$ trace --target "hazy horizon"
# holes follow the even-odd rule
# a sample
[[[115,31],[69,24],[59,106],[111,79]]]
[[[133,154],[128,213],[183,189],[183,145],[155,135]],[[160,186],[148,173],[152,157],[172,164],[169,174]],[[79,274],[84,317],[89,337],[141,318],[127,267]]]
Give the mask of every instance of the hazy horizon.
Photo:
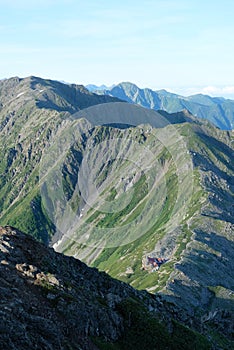
[[[169,86],[156,86],[158,85],[150,86],[142,86],[133,81],[129,83],[137,85],[141,89],[148,88],[155,91],[161,90],[165,90],[172,93],[187,97],[192,95],[199,94],[207,95],[213,97],[221,97],[234,100],[234,86],[194,86],[196,87],[186,86],[171,87]],[[52,79],[50,76],[46,77],[40,76],[40,78],[45,79],[56,80],[62,83],[69,84],[75,84],[87,86],[90,85],[94,85],[98,87],[105,86],[108,88],[114,87],[114,86],[127,81],[121,81],[108,85],[103,82],[91,82],[85,83],[81,81],[64,81],[60,79]],[[13,78],[13,76],[4,77],[0,78],[2,80]],[[27,77],[23,76],[15,75],[22,79]],[[33,73],[32,76],[39,76]]]

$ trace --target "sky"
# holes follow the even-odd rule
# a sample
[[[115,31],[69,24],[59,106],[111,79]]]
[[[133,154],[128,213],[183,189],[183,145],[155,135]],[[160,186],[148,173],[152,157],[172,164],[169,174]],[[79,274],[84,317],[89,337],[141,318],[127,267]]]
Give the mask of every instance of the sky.
[[[163,88],[186,95],[201,92],[215,96],[224,96],[234,99],[234,0],[228,0],[129,0],[90,0],[86,1],[74,0],[0,0],[0,79],[16,76],[23,77],[32,75],[74,83],[83,84],[110,85],[125,81],[133,82],[142,88],[147,87],[155,89]]]

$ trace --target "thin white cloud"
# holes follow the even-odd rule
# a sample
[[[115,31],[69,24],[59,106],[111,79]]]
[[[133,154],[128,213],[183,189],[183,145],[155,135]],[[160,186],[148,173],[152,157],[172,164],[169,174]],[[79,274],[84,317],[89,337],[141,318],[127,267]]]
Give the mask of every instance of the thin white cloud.
[[[204,87],[201,92],[205,94],[207,94],[213,96],[233,96],[234,98],[234,86],[226,86],[222,87],[210,86],[206,86],[208,87]]]
[[[183,95],[184,96],[188,96],[197,94],[201,94],[208,95],[214,97],[223,97],[227,98],[234,99],[234,85],[229,85],[231,86],[212,86],[194,87],[174,88],[164,88],[168,91]]]

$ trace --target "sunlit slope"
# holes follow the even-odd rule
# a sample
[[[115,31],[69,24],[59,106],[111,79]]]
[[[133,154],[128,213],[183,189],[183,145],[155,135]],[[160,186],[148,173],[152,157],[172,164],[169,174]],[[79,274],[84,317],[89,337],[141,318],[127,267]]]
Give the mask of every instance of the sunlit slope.
[[[180,125],[166,127],[167,131],[162,131],[170,137],[170,147],[159,141],[161,131],[145,126],[123,130],[98,127],[88,141],[96,144],[88,155],[91,166],[86,174],[94,185],[98,194],[92,198],[86,193],[89,205],[81,203],[71,228],[55,246],[57,250],[62,251],[66,254],[75,256],[121,280],[128,282],[137,288],[164,292],[170,298],[175,298],[187,308],[206,307],[213,303],[214,308],[220,303],[224,308],[232,305],[232,296],[233,280],[231,267],[233,255],[233,135],[208,126],[185,123]],[[169,259],[157,272],[149,273],[142,269],[142,260],[146,255]],[[133,148],[131,152],[132,139],[144,148]],[[178,134],[186,141],[182,147],[178,140]],[[107,162],[103,156],[113,160]],[[141,167],[136,164],[140,160]],[[108,151],[113,153],[108,156]]]
[[[17,77],[0,81],[0,190],[0,224],[10,224],[48,243],[49,239],[56,231],[53,223],[49,219],[47,214],[42,205],[41,201],[39,179],[39,165],[44,151],[50,144],[51,140],[64,125],[69,117],[81,110],[90,106],[107,102],[113,102],[117,100],[107,96],[102,97],[91,93],[81,85],[67,85],[55,81],[32,77],[21,79]],[[73,159],[73,167],[77,165],[77,160]]]

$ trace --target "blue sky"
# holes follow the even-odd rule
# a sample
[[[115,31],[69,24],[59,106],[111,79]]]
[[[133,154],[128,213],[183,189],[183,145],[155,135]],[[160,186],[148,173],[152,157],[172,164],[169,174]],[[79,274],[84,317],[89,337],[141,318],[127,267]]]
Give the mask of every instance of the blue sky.
[[[33,75],[83,84],[93,83],[110,85],[123,81],[131,81],[142,87],[165,88],[184,93],[193,93],[199,91],[215,95],[223,95],[234,98],[234,23],[233,19],[234,7],[234,0],[213,1],[207,0],[119,0],[118,2],[109,0],[90,0],[86,2],[78,0],[0,0],[0,79],[16,75],[22,77]]]

